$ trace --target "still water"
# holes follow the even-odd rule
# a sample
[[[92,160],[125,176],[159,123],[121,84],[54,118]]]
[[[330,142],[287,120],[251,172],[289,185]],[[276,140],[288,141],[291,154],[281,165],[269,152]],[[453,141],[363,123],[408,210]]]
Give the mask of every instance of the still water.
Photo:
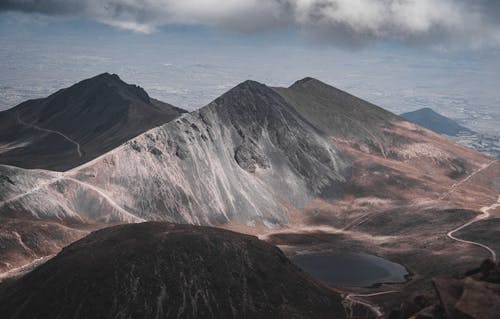
[[[360,252],[361,253],[340,253],[299,255],[291,258],[293,262],[314,277],[328,284],[343,286],[364,287],[379,283],[396,283],[406,281],[405,277],[408,273],[404,266],[380,257]]]

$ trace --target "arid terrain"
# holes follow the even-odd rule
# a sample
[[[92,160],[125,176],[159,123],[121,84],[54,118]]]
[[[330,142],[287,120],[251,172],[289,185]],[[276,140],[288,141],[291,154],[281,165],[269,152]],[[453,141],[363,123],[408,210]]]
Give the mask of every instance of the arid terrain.
[[[25,273],[32,263],[39,264],[65,247],[96,229],[117,224],[153,221],[212,226],[252,235],[276,245],[288,256],[338,252],[361,252],[375,255],[403,265],[409,274],[405,283],[381,283],[372,287],[331,287],[335,293],[342,295],[345,315],[375,317],[386,316],[407,300],[423,295],[430,303],[439,303],[432,278],[453,274],[460,274],[476,267],[486,258],[495,261],[500,248],[498,238],[500,214],[500,162],[494,158],[475,152],[367,102],[312,78],[305,78],[286,88],[272,88],[254,81],[243,82],[200,110],[180,115],[162,125],[154,127],[83,164],[61,172],[43,169],[29,169],[11,166],[11,159],[0,166],[0,276],[0,280]],[[12,141],[23,155],[38,140],[23,137],[24,142]],[[56,130],[48,125],[43,129]]]

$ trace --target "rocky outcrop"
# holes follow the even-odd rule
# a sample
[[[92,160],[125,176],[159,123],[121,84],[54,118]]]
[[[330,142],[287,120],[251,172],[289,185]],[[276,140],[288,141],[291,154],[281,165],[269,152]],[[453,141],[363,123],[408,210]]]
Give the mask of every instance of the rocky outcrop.
[[[101,222],[160,220],[182,223],[215,225],[231,222],[243,224],[263,223],[269,227],[286,224],[288,220],[288,208],[283,205],[283,200],[295,207],[302,207],[310,200],[319,196],[329,199],[341,195],[341,186],[349,177],[349,164],[330,141],[298,116],[280,95],[263,84],[247,80],[207,106],[147,132],[93,161],[66,173],[40,172],[38,179],[46,185],[33,191],[27,183],[13,187],[6,179],[1,181],[9,190],[4,197],[11,199],[0,208],[9,214],[64,218],[91,220]],[[0,167],[6,177],[29,172],[4,166]]]
[[[479,269],[471,272],[465,278],[438,278],[434,279],[434,285],[446,314],[448,318],[471,319],[469,318],[480,319],[492,319],[496,318],[500,312],[500,264],[496,265],[490,261],[485,261]]]
[[[435,290],[439,299],[439,303],[435,304],[431,304],[427,301],[422,303],[422,300],[428,300],[423,296],[418,296],[411,302],[408,301],[403,303],[399,310],[395,310],[390,313],[389,318],[394,319],[404,319],[408,318],[417,319],[493,319],[497,318],[500,311],[500,263],[495,265],[491,260],[485,260],[478,269],[474,269],[461,276],[449,277],[442,277],[434,278],[433,282]]]

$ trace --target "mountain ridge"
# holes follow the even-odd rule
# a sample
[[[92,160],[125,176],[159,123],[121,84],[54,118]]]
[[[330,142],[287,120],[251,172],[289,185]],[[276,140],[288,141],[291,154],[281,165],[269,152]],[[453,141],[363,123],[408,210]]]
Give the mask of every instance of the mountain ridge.
[[[26,168],[43,168],[57,170],[66,170],[77,166],[110,150],[133,137],[151,128],[169,121],[186,111],[151,98],[142,88],[125,83],[115,74],[103,73],[92,78],[81,81],[68,88],[62,89],[45,98],[29,100],[9,110],[0,112],[0,163],[8,164]]]
[[[488,178],[500,170],[500,165],[491,158],[475,152],[395,115],[386,116],[386,111],[313,79],[306,79],[291,89],[270,87],[254,81],[244,81],[202,108],[150,129],[91,161],[65,172],[30,170],[0,165],[0,188],[5,190],[0,196],[0,221],[10,230],[0,236],[0,256],[6,256],[2,270],[8,270],[34,258],[31,252],[19,244],[15,231],[32,251],[43,251],[31,245],[36,242],[53,243],[51,254],[93,229],[116,223],[132,223],[146,220],[215,226],[278,241],[287,252],[353,249],[397,260],[417,275],[402,288],[405,294],[413,289],[426,289],[431,283],[425,280],[449,268],[468,266],[469,259],[457,258],[461,253],[478,258],[485,253],[478,248],[462,245],[435,235],[456,227],[474,217],[474,212],[496,200],[498,188]],[[41,229],[44,223],[66,224],[51,241]],[[422,261],[432,257],[432,269]],[[390,294],[384,306],[393,306]],[[33,233],[40,241],[32,241]]]

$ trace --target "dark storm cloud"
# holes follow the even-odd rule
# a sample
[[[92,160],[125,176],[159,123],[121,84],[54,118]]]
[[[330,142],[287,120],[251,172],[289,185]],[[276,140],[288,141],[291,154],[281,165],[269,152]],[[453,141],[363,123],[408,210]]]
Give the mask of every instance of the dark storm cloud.
[[[299,30],[305,37],[331,44],[363,45],[367,43],[379,41],[397,41],[420,45],[452,45],[473,47],[500,46],[500,1],[496,0],[327,0],[1,0],[0,10],[53,15],[67,15],[84,17],[115,26],[142,32],[150,32],[159,26],[170,24],[202,25],[237,32],[256,32],[272,30],[284,27],[292,27]]]

